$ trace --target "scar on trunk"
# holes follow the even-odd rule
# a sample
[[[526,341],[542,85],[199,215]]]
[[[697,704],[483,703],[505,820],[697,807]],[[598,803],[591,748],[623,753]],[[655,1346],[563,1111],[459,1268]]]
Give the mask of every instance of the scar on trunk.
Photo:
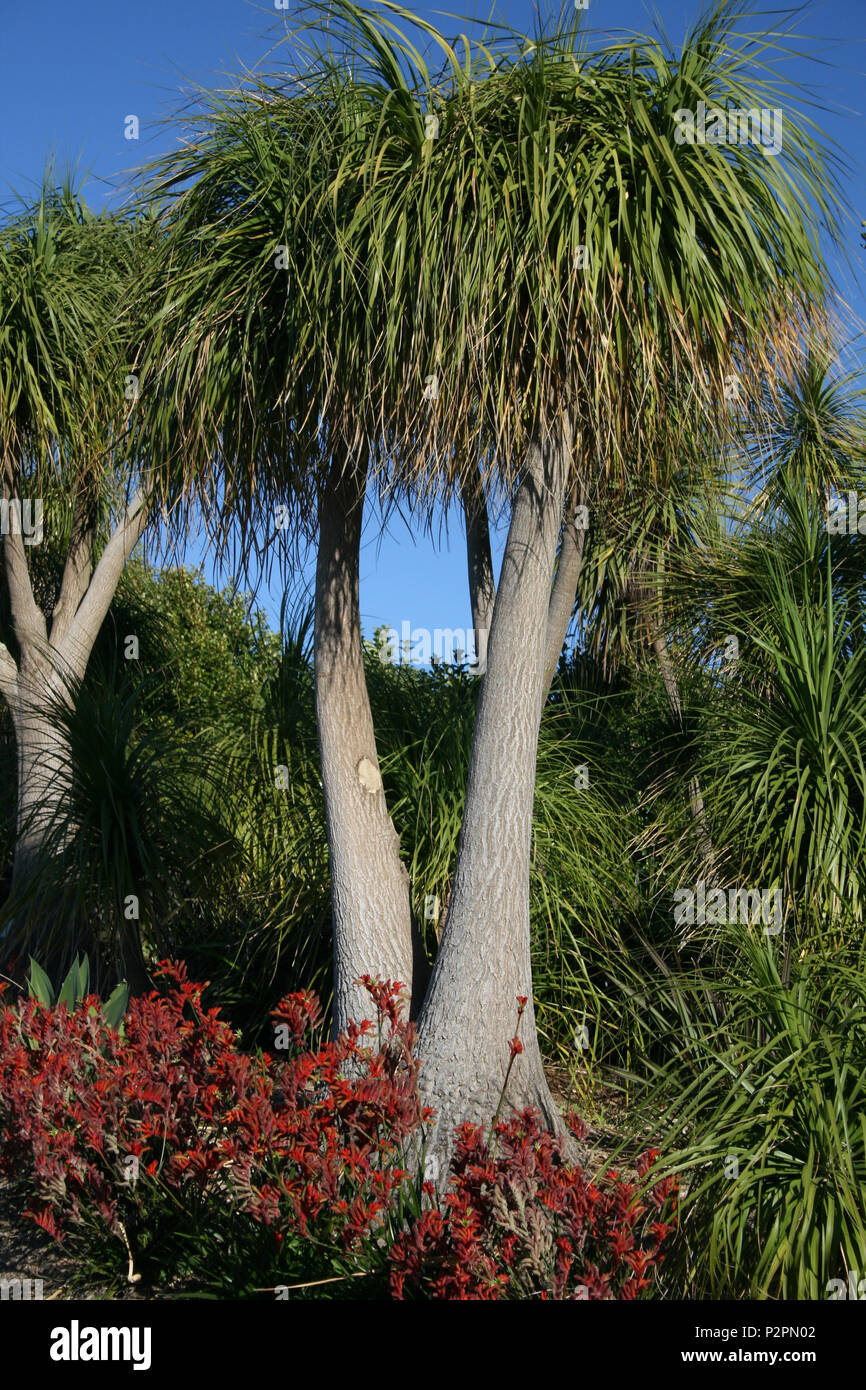
[[[368,794],[374,794],[382,789],[382,778],[376,766],[367,758],[362,758],[357,765],[357,774],[362,787]]]

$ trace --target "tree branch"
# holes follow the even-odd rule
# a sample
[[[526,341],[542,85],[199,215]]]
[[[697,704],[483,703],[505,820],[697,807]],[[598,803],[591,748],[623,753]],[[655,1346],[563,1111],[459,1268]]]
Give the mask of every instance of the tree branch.
[[[3,550],[10,600],[12,620],[16,638],[23,653],[25,649],[47,644],[47,633],[44,615],[35,600],[22,535],[10,526],[9,533],[3,537]],[[15,495],[8,478],[3,489],[3,498],[10,502],[21,501]]]
[[[567,517],[563,525],[562,536],[556,575],[549,603],[545,642],[545,656],[542,689],[542,705],[548,695],[558,664],[574,608],[576,593],[582,565],[586,534],[585,530],[576,528],[573,517]]]
[[[563,522],[557,568],[548,607],[545,642],[541,702],[543,708],[555,674],[573,612],[584,554],[586,530],[574,524],[579,497],[583,501],[583,490],[575,483],[570,492],[566,514]],[[573,454],[573,442],[569,423],[564,420],[562,445],[570,462]]]
[[[114,530],[101,556],[91,580],[64,637],[56,646],[62,665],[71,672],[81,678],[98,634],[114,596],[125,563],[140,538],[147,520],[147,505],[148,489],[140,488],[130,504],[123,521]]]
[[[91,574],[95,529],[88,515],[89,509],[80,492],[75,503],[71,541],[64,566],[59,597],[52,616],[50,638],[52,646],[58,647],[66,633],[87,591]]]
[[[16,663],[4,643],[0,642],[0,691],[6,700],[11,712],[14,708],[18,691],[18,671]]]

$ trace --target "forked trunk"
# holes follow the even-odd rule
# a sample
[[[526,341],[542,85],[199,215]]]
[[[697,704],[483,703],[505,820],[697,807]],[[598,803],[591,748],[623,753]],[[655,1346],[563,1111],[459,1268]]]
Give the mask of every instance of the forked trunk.
[[[23,908],[0,942],[0,954],[24,957],[30,951],[41,955],[40,963],[51,971],[52,960],[72,960],[79,947],[79,923],[64,924],[40,869],[45,853],[63,850],[72,772],[70,750],[57,715],[58,707],[72,702],[76,688],[83,679],[92,648],[116,591],[122,568],[145,528],[150,483],[146,481],[136,493],[105,546],[93,573],[95,526],[89,499],[80,493],[74,500],[72,536],[64,565],[60,590],[48,623],[33,594],[26,544],[16,525],[3,538],[2,555],[19,655],[17,662],[0,640],[0,690],[10,709],[16,736],[18,780],[17,833],[12,885]],[[137,927],[123,927],[122,961],[142,964]],[[0,483],[3,498],[20,506],[14,478],[8,468]]]
[[[334,963],[334,1030],[375,1015],[370,996],[356,981],[364,974],[403,982],[405,999],[410,1000],[414,981],[421,990],[426,982],[426,960],[412,920],[408,873],[399,856],[399,840],[387,810],[380,772],[364,668],[359,602],[359,561],[365,477],[350,464],[342,477],[332,476],[320,498],[320,533],[316,580],[315,625],[315,667],[316,703],[331,875]]]
[[[454,1127],[464,1119],[489,1125],[499,1104],[517,1023],[518,995],[529,999],[518,1034],[523,1048],[512,1069],[504,1109],[533,1105],[552,1128],[561,1123],[543,1072],[532,1004],[529,891],[531,835],[547,609],[563,505],[568,457],[560,432],[532,447],[515,499],[490,636],[486,675],[479,701],[462,829],[448,916],[419,1026],[420,1082],[423,1100],[437,1110],[436,1126],[428,1142],[428,1152],[442,1159],[451,1151]]]

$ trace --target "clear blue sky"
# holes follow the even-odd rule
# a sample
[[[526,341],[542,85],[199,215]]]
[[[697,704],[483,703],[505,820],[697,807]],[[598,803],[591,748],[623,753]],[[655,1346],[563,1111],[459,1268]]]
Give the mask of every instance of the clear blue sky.
[[[13,190],[29,194],[39,182],[47,157],[53,153],[59,166],[76,165],[87,174],[86,194],[94,204],[120,202],[131,187],[130,169],[173,141],[166,123],[192,85],[223,86],[239,69],[275,65],[274,44],[283,21],[292,22],[292,11],[248,0],[149,0],[141,5],[122,0],[78,0],[74,3],[0,0],[0,199]],[[851,218],[846,234],[848,253],[857,265],[857,277],[836,265],[844,295],[859,320],[866,318],[866,254],[859,251],[859,223],[866,215],[864,96],[866,92],[866,0],[828,0],[810,7],[799,28],[814,38],[809,46],[816,62],[790,61],[784,69],[827,107],[819,121],[842,148],[853,166],[849,181]],[[470,621],[462,522],[454,515],[445,519],[433,541],[410,534],[397,518],[380,545],[374,518],[368,526],[362,569],[362,611],[367,632],[382,622],[434,629],[466,627]],[[652,7],[637,0],[590,0],[584,23],[590,34],[651,30],[656,12],[676,44],[702,8],[691,0],[660,0]],[[536,7],[521,0],[500,0],[495,13],[510,25],[532,32]],[[488,15],[489,5],[451,0],[442,8],[468,17]],[[445,32],[459,32],[460,25],[428,6],[411,9],[435,21]],[[278,612],[280,584],[276,577],[259,595],[272,616]],[[139,117],[139,141],[124,139],[124,121],[129,114]],[[756,16],[748,30],[773,26],[773,16]],[[559,8],[539,3],[541,15]]]

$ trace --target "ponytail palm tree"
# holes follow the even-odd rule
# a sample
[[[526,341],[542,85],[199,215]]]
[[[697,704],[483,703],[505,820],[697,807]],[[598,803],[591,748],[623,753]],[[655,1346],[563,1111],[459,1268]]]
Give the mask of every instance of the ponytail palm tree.
[[[208,511],[219,493],[218,540],[238,520],[244,540],[272,554],[280,533],[318,538],[315,608],[315,687],[332,883],[335,960],[334,1025],[340,1029],[369,1006],[358,977],[371,973],[401,980],[412,992],[413,975],[424,960],[411,910],[408,877],[384,797],[364,671],[359,600],[360,539],[365,496],[376,467],[375,421],[357,376],[369,359],[363,342],[368,285],[346,252],[346,228],[354,220],[371,133],[380,123],[381,102],[324,58],[297,79],[230,93],[212,101],[184,148],[157,168],[157,191],[166,201],[166,227],[171,248],[153,344],[155,441],[164,485],[172,487],[179,457],[186,494]]]
[[[758,147],[677,144],[677,115],[700,101],[751,108],[768,102],[747,41],[736,38],[737,9],[722,5],[696,27],[676,59],[647,39],[588,55],[574,29],[496,54],[478,47],[461,64],[453,53],[432,100],[439,125],[423,172],[411,177],[394,156],[378,164],[377,247],[389,246],[385,228],[406,228],[399,261],[376,261],[408,361],[435,375],[438,391],[432,407],[440,440],[459,440],[460,453],[495,459],[499,481],[513,490],[512,518],[492,622],[449,913],[419,1025],[423,1088],[439,1112],[438,1145],[460,1118],[489,1118],[503,1085],[519,995],[530,997],[528,880],[535,760],[553,565],[569,492],[591,474],[639,488],[658,472],[659,415],[671,394],[687,397],[682,436],[729,428],[725,385],[732,375],[756,383],[790,369],[804,322],[821,313],[826,281],[817,239],[822,221],[833,221],[835,201],[824,155],[793,116],[787,123],[785,150],[777,161]],[[523,1051],[509,1075],[510,1103],[535,1105],[556,1123],[538,1053],[531,1004],[521,1018]],[[342,4],[336,7],[370,38],[371,62],[379,62],[385,24]],[[441,446],[430,478],[442,480]]]
[[[0,484],[3,510],[2,551],[11,622],[0,646],[0,688],[13,716],[18,758],[18,832],[14,866],[15,888],[27,886],[66,795],[68,761],[56,723],[46,716],[55,701],[73,699],[126,560],[142,533],[147,514],[147,486],[131,445],[129,423],[137,395],[138,286],[152,246],[150,228],[113,215],[94,215],[71,186],[46,184],[37,200],[7,218],[0,228]],[[33,551],[46,538],[60,565],[55,582],[35,596]]]
[[[834,495],[863,488],[866,479],[866,391],[856,373],[837,371],[834,362],[836,349],[831,339],[808,342],[789,382],[784,383],[776,401],[769,403],[761,426],[752,439],[743,483],[752,497],[750,513],[785,514],[789,503],[792,485],[828,511]]]
[[[575,29],[487,46],[466,41],[462,57],[431,25],[413,21],[443,61],[434,75],[405,31],[413,16],[388,3],[377,13],[337,0],[327,8],[330,35],[344,39],[352,65],[318,54],[307,74],[220,107],[203,143],[175,157],[172,177],[191,184],[178,198],[170,299],[163,374],[166,419],[180,419],[184,453],[209,483],[220,454],[224,497],[246,512],[291,498],[302,523],[318,511],[317,698],[334,885],[337,995],[352,1000],[349,972],[366,958],[380,975],[412,968],[396,838],[384,804],[360,656],[357,581],[360,510],[368,475],[418,508],[471,488],[478,472],[512,498],[511,521],[492,621],[449,912],[419,1024],[423,1088],[440,1115],[432,1146],[447,1148],[455,1121],[491,1118],[502,1091],[519,996],[531,999],[528,885],[536,754],[555,558],[575,490],[593,471],[608,481],[652,479],[660,411],[672,391],[691,402],[685,428],[726,424],[725,382],[734,373],[757,382],[787,368],[805,320],[820,313],[826,283],[817,237],[836,209],[823,152],[792,115],[778,159],[754,145],[678,144],[679,114],[699,101],[759,108],[769,102],[748,43],[735,35],[736,7],[722,4],[695,28],[678,57],[647,39],[586,53]],[[558,1119],[543,1075],[531,1003],[521,1018],[522,1053],[510,1073],[508,1099]]]
[[[843,915],[861,924],[864,912],[861,867],[866,839],[866,765],[862,752],[866,738],[866,647],[852,642],[852,612],[834,593],[831,548],[819,562],[796,567],[786,564],[775,538],[749,577],[761,586],[764,615],[740,621],[740,630],[766,676],[756,684],[746,682],[716,714],[714,747],[724,750],[715,758],[714,795],[728,839],[739,843],[753,880],[784,887],[787,910],[805,935],[818,921],[837,922]],[[811,516],[813,547],[821,521]]]

